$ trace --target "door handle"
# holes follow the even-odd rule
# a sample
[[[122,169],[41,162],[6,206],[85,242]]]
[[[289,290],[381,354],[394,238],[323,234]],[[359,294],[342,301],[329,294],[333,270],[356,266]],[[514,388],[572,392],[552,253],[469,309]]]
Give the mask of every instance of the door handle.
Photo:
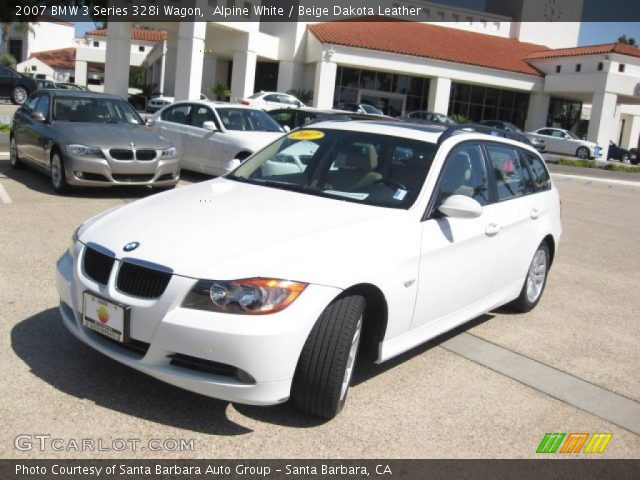
[[[539,217],[540,213],[539,209],[533,208],[530,213],[530,215],[531,219],[535,220]]]
[[[495,223],[491,223],[486,226],[485,231],[486,235],[491,237],[496,235],[500,232],[502,227],[499,225]]]

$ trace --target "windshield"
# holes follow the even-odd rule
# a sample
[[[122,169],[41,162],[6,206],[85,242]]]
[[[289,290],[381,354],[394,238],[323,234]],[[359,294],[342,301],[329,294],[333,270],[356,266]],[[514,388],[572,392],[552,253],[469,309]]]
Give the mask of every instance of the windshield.
[[[382,115],[383,113],[382,111],[371,105],[363,104],[362,103],[361,107],[367,114],[371,114]]]
[[[143,124],[142,120],[135,110],[124,100],[108,98],[101,98],[67,97],[61,96],[54,99],[53,119],[57,121],[70,122],[105,123]]]
[[[255,131],[278,132],[282,132],[283,130],[280,125],[262,110],[256,110],[241,108],[217,108],[217,112],[224,126],[227,130],[242,131]]]
[[[225,178],[233,180],[368,205],[407,209],[414,203],[421,189],[430,167],[437,148],[435,144],[393,136],[349,131],[309,129],[301,129],[284,136],[254,155]]]

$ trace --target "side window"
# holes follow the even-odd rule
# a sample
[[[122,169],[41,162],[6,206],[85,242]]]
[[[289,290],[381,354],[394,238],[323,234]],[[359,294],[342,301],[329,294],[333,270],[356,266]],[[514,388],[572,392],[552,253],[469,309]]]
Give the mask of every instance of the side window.
[[[525,174],[519,160],[517,152],[514,148],[489,144],[486,146],[492,168],[494,173],[499,201],[506,200],[522,196],[528,193],[526,183]]]
[[[262,99],[265,101],[280,103],[279,96],[274,94],[269,94],[271,95],[267,95]]]
[[[196,127],[203,128],[203,124],[207,121],[211,121],[217,124],[213,111],[209,107],[202,105],[197,105],[194,112],[192,117],[191,124]]]
[[[48,95],[45,94],[40,96],[38,101],[33,111],[42,113],[46,121],[49,119],[49,111],[50,101]]]
[[[9,78],[12,76],[8,68],[2,65],[0,65],[0,78]]]
[[[276,113],[272,113],[272,117],[280,124],[290,126],[288,127],[293,128],[293,116],[294,110],[288,110],[286,111],[280,111]]]
[[[189,104],[181,104],[170,107],[163,111],[160,118],[164,121],[180,124],[188,124],[189,115],[191,111],[192,106]]]
[[[528,165],[533,177],[532,181],[537,191],[542,191],[551,189],[551,180],[543,161],[536,155],[530,152],[522,152],[524,162]]]
[[[548,129],[542,129],[538,131],[538,134],[548,136],[552,136],[553,132],[552,130]]]
[[[558,138],[565,138],[566,136],[564,132],[557,130],[552,130],[551,133],[552,136]]]
[[[298,112],[298,118],[297,116],[296,126],[304,126],[308,124],[318,116],[314,113],[308,112]]]
[[[471,197],[477,201],[482,205],[486,205],[490,202],[489,186],[489,182],[481,147],[476,144],[465,144],[454,149],[449,155],[447,159],[441,176],[437,204],[438,206],[448,197],[452,195],[463,195]]]

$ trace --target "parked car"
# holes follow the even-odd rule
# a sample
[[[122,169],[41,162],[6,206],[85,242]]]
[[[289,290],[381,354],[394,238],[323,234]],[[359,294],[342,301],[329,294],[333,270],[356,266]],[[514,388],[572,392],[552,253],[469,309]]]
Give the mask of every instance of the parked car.
[[[60,89],[71,90],[80,90],[85,91],[88,89],[87,88],[73,83],[63,82],[56,82],[56,88]]]
[[[176,102],[153,115],[151,121],[160,134],[168,139],[181,150],[182,168],[212,175],[223,175],[239,165],[241,161],[273,141],[283,134],[283,128],[262,110],[237,104],[217,103],[206,101]]]
[[[455,125],[456,123],[454,120],[443,114],[436,113],[430,112],[423,110],[419,110],[406,113],[401,119],[412,121],[410,120],[417,120],[448,125]]]
[[[265,110],[280,108],[297,108],[304,107],[307,106],[296,97],[287,93],[275,92],[269,92],[261,91],[241,100],[241,104]]]
[[[169,96],[156,96],[147,101],[146,106],[146,110],[151,113],[155,112],[175,102],[175,97]],[[208,97],[204,93],[200,93],[200,100],[208,100]]]
[[[281,108],[267,111],[268,115],[270,116],[284,128],[291,130],[304,126],[315,120],[324,116],[338,114],[341,112],[330,110],[322,110],[310,108],[301,108],[297,109],[287,108]]]
[[[613,159],[618,160],[621,162],[628,162],[631,158],[631,154],[629,150],[618,146],[618,145],[611,141],[610,143],[607,155],[607,159],[609,160]]]
[[[434,126],[368,121],[326,121],[288,133],[258,152],[226,176],[134,202],[88,220],[76,230],[70,248],[57,263],[57,286],[64,325],[80,340],[110,358],[176,386],[226,401],[262,405],[291,402],[305,413],[327,418],[335,416],[345,403],[355,364],[368,354],[378,362],[386,361],[505,303],[521,313],[533,309],[541,299],[561,234],[559,195],[537,150],[504,138]],[[298,172],[282,170],[292,149],[307,156]]]
[[[338,110],[342,111],[351,112],[368,115],[372,115],[385,116],[383,112],[374,106],[369,104],[363,103],[351,103],[345,102],[334,105],[334,110]]]
[[[601,147],[592,142],[581,139],[571,131],[558,128],[546,127],[527,133],[528,138],[543,140],[545,144],[547,152],[574,155],[583,158],[595,158],[601,156]]]
[[[478,122],[479,125],[483,125],[511,132],[522,135],[522,141],[532,146],[542,153],[546,150],[545,140],[541,138],[532,136],[527,136],[520,128],[513,124],[514,123],[498,120],[485,120]]]
[[[19,168],[24,164],[30,164],[50,176],[54,191],[61,193],[75,186],[147,185],[170,188],[176,185],[179,179],[179,159],[177,149],[147,126],[136,112],[124,99],[112,95],[72,90],[41,90],[32,95],[14,115],[10,136],[10,162],[12,167]]]
[[[56,85],[53,81],[44,79],[36,79],[37,89],[53,89],[57,88]]]
[[[27,99],[32,92],[36,91],[38,87],[35,79],[29,77],[21,74],[8,66],[0,65],[0,98],[9,98],[14,105],[22,105]]]

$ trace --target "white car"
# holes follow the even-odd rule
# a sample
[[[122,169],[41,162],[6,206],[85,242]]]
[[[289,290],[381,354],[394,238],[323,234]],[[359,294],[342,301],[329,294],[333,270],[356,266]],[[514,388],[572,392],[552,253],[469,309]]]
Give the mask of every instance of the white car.
[[[550,152],[570,155],[574,155],[581,158],[595,158],[601,156],[601,147],[595,143],[581,139],[571,131],[558,128],[547,127],[526,133],[530,138],[543,141],[545,145],[546,152]]]
[[[175,97],[169,96],[157,96],[152,98],[147,102],[146,109],[149,112],[155,112],[175,102]],[[200,100],[208,100],[208,98],[205,94],[201,93],[200,96]]]
[[[343,407],[359,351],[377,362],[385,361],[505,303],[526,313],[540,301],[561,234],[559,195],[537,150],[507,139],[442,127],[373,121],[326,121],[289,133],[251,157],[229,175],[139,200],[89,219],[75,231],[69,250],[57,262],[57,286],[63,323],[77,338],[110,358],[176,386],[227,401],[261,405],[277,404],[289,400],[308,414],[331,418]],[[273,168],[293,154],[303,164],[292,170]]]
[[[241,104],[263,109],[264,110],[269,110],[279,108],[298,108],[305,107],[304,103],[294,96],[286,93],[274,92],[267,92],[261,91],[241,100]]]
[[[284,129],[264,111],[236,104],[220,103],[205,101],[188,101],[175,103],[154,114],[149,123],[153,125],[161,135],[173,143],[181,154],[181,168],[211,175],[224,175],[239,165],[241,161],[283,135]]]

